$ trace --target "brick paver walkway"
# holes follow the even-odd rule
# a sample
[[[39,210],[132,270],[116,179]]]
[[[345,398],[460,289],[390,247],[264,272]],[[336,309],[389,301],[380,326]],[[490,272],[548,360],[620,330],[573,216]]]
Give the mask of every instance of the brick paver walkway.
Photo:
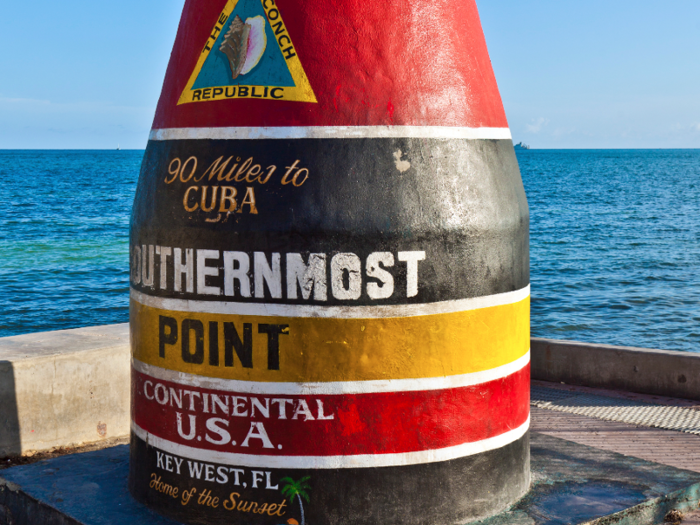
[[[532,421],[531,428],[533,432],[537,432],[585,445],[683,469],[700,472],[700,436],[683,432],[630,424],[531,406]],[[653,396],[562,385],[535,381],[532,386],[602,396],[623,401],[633,400],[646,403],[687,408],[698,410],[700,406],[698,402]],[[685,514],[682,525],[700,525],[700,511]]]
[[[683,469],[700,472],[700,436],[679,432],[631,425],[623,423],[607,421],[579,415],[559,412],[532,407],[532,431],[541,433],[589,446]]]

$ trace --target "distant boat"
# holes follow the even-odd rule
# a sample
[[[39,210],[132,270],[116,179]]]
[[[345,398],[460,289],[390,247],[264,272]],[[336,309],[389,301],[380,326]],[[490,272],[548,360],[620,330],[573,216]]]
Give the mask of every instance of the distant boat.
[[[529,145],[527,145],[522,142],[519,143],[514,146],[515,151],[516,150],[527,150],[531,149]]]
[[[119,143],[116,149],[117,151],[121,151],[119,150],[121,149]]]

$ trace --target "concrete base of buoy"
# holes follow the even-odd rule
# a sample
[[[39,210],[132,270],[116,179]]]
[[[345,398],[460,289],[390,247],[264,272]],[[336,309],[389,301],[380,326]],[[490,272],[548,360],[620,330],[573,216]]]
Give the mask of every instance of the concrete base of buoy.
[[[599,521],[629,524],[652,522],[674,508],[685,511],[698,507],[700,492],[700,475],[693,473],[581,445],[541,434],[533,434],[531,465],[535,480],[528,495],[514,506],[480,525],[502,525],[518,523],[543,523],[549,520],[562,523]],[[43,462],[0,471],[0,522],[16,525],[104,525],[178,525],[173,521],[159,515],[132,499],[126,490],[129,452],[127,445],[99,451],[66,456]],[[621,496],[625,504],[611,507],[611,503]],[[435,487],[432,494],[440,494],[440,487]]]

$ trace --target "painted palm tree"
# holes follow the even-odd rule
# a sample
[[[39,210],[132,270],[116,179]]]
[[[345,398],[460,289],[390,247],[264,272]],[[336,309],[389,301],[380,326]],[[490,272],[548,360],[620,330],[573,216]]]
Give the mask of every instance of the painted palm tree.
[[[301,511],[301,525],[306,525],[303,506],[303,499],[310,503],[310,499],[307,491],[311,489],[310,485],[307,483],[311,476],[305,476],[296,481],[289,477],[282,478],[281,482],[286,483],[281,492],[292,503],[295,496],[299,503]]]

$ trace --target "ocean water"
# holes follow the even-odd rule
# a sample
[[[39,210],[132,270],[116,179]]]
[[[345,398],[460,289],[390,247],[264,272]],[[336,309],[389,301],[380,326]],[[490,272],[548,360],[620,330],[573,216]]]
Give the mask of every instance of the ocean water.
[[[532,332],[534,336],[604,343],[700,352],[700,150],[582,150],[576,151],[534,150],[517,152],[531,211]],[[128,321],[128,222],[143,151],[0,151],[0,323],[0,336],[122,322]]]
[[[128,231],[130,210],[143,155],[143,151],[0,151],[0,180],[2,195],[0,202],[0,337],[26,333],[124,322],[128,322]]]
[[[530,208],[531,226],[532,335],[542,337],[695,352],[700,352],[700,150],[614,150],[544,151],[530,150],[517,153]]]

